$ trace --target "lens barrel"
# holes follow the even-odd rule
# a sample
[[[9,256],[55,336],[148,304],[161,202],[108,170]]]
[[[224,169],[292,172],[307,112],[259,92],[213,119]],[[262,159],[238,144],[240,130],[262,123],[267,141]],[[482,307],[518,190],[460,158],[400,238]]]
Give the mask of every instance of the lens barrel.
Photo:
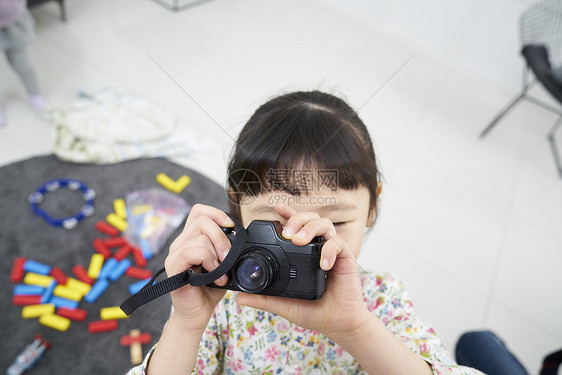
[[[243,291],[251,293],[258,293],[267,289],[277,280],[278,274],[278,267],[276,259],[268,251],[261,249],[256,249],[245,254],[241,257],[235,268],[234,276],[239,288]]]

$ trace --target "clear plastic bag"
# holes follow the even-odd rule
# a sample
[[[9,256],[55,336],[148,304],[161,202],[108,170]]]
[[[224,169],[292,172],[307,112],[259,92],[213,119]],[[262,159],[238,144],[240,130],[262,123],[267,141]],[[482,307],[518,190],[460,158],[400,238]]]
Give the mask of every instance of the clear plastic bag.
[[[185,200],[178,196],[160,188],[153,188],[151,189],[134,191],[127,193],[125,198],[127,213],[127,217],[128,227],[124,235],[130,243],[140,248],[147,259],[160,252],[163,246],[169,237],[179,226],[183,221],[192,207]]]

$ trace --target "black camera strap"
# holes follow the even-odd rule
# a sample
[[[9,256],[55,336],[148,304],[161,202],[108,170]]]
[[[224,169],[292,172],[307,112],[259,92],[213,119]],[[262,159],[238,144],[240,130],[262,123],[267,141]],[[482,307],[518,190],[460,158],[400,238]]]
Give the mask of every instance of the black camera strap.
[[[153,284],[157,277],[165,271],[165,268],[160,269],[142,289],[123,302],[120,306],[121,310],[128,316],[132,314],[137,308],[161,296],[188,284],[195,286],[202,286],[210,284],[225,274],[232,268],[239,257],[246,239],[246,231],[240,222],[235,218],[231,216],[236,226],[236,233],[231,244],[231,249],[221,264],[214,270],[210,272],[201,274],[196,274],[191,270],[187,270],[154,284]]]

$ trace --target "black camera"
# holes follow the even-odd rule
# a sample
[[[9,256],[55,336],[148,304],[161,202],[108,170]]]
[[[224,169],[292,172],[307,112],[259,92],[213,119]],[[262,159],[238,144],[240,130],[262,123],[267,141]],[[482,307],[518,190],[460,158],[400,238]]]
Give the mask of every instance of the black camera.
[[[321,298],[325,290],[327,272],[321,269],[319,265],[321,251],[324,241],[322,237],[315,237],[312,242],[304,246],[298,246],[281,237],[282,227],[279,221],[269,221],[255,220],[246,228],[247,236],[241,252],[233,267],[227,272],[228,280],[226,286],[218,286],[214,283],[207,285],[211,287],[258,294],[313,300]],[[231,242],[236,234],[234,228],[222,228]]]

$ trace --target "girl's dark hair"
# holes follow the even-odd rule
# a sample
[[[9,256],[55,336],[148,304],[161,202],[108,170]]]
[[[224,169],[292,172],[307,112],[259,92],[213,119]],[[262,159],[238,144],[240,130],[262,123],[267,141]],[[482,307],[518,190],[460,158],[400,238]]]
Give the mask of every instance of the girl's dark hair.
[[[376,213],[378,194],[378,184],[381,178],[372,143],[367,128],[354,110],[343,100],[333,95],[318,91],[295,92],[275,97],[258,108],[243,128],[235,145],[228,167],[228,179],[230,213],[240,219],[239,206],[249,199],[265,192],[279,191],[283,190],[293,195],[299,195],[308,189],[314,189],[321,185],[335,189],[352,190],[364,185],[370,192],[370,209]]]

